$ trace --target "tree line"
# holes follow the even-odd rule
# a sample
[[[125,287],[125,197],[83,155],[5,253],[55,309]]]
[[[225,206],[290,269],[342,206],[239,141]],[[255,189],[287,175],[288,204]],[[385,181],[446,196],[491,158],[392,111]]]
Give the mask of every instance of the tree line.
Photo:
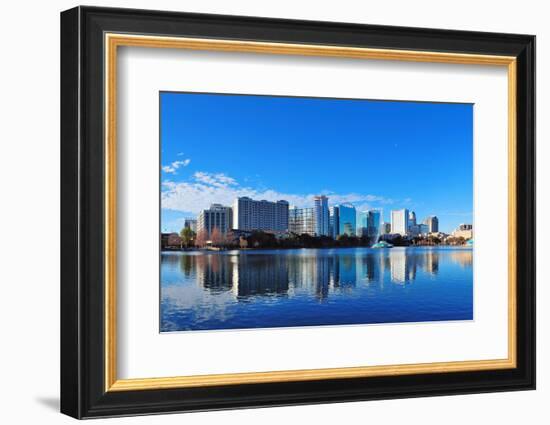
[[[193,247],[204,248],[208,246],[225,249],[248,248],[320,248],[343,247],[368,247],[379,241],[379,237],[357,236],[344,234],[333,238],[329,236],[314,236],[307,234],[299,234],[291,233],[284,237],[278,237],[272,233],[256,230],[244,235],[239,232],[230,231],[223,233],[216,226],[212,231],[209,238],[207,230],[201,230],[196,233],[187,227],[181,230],[180,235],[182,242],[182,247],[189,248]],[[467,241],[462,237],[448,237],[444,240],[434,235],[420,236],[410,238],[400,235],[396,235],[387,241],[396,246],[426,246],[449,245],[463,245]]]

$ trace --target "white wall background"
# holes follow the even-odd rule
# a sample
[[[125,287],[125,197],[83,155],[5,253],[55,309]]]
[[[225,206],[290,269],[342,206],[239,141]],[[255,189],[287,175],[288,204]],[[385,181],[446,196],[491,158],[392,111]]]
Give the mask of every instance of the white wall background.
[[[58,413],[59,349],[59,22],[59,12],[79,4],[70,1],[57,0],[48,2],[4,2],[0,18],[1,46],[0,87],[0,175],[2,202],[0,210],[0,286],[0,322],[2,337],[0,353],[0,418],[3,423],[68,423],[72,420]],[[212,0],[98,1],[96,5],[289,18],[487,31],[528,33],[537,35],[538,113],[538,217],[550,215],[550,202],[546,185],[550,180],[550,167],[543,166],[550,158],[549,136],[550,126],[544,118],[549,116],[550,34],[545,3],[538,1],[466,1],[447,3],[435,0],[379,2],[280,0],[268,2],[241,0]],[[307,421],[330,424],[342,421],[353,423],[463,424],[468,423],[547,423],[549,415],[546,404],[550,396],[550,333],[548,329],[550,294],[542,264],[550,255],[550,250],[544,241],[550,240],[550,227],[538,226],[538,391],[307,406],[117,419],[109,421],[131,424],[160,423],[214,424],[299,423]],[[41,248],[30,251],[30,241]]]

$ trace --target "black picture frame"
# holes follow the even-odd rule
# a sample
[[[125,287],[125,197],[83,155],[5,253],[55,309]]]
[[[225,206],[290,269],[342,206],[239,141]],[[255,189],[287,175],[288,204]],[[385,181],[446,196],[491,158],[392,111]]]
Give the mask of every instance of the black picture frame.
[[[78,7],[61,12],[61,412],[76,418],[82,418],[320,403],[535,389],[535,37],[531,35],[504,34],[321,22],[91,7]],[[105,173],[103,137],[104,133],[104,36],[106,32],[130,33],[322,45],[513,56],[517,58],[517,356],[517,367],[513,369],[287,382],[131,391],[105,392],[104,296],[104,179]]]

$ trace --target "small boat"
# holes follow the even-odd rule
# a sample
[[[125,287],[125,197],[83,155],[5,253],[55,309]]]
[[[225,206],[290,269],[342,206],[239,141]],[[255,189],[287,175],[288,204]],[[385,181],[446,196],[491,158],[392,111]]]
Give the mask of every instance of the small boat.
[[[393,245],[385,241],[381,241],[377,243],[376,242],[373,246],[372,244],[372,248],[393,248]]]

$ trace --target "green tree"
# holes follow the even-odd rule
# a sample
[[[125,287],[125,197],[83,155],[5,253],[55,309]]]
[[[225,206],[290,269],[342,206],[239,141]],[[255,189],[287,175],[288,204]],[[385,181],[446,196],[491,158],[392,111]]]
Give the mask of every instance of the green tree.
[[[181,238],[186,248],[189,247],[189,246],[194,239],[195,237],[195,233],[188,227],[186,227],[181,230],[180,235]]]

